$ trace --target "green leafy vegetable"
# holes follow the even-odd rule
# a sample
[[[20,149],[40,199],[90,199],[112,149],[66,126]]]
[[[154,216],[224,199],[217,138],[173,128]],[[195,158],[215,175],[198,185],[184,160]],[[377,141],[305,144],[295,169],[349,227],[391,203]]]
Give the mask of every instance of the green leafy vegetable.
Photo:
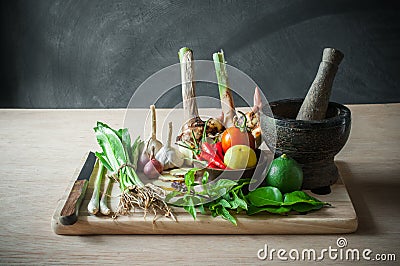
[[[217,215],[219,215],[223,218],[231,222],[232,224],[237,225],[237,221],[236,220],[224,206],[219,205],[215,210]]]
[[[206,213],[206,209],[205,211],[204,205],[198,205],[197,207],[199,210],[201,214],[205,215]]]
[[[227,199],[221,198],[218,202],[217,206],[222,206],[226,208],[231,208],[231,204],[226,200]]]
[[[195,221],[196,219],[196,212],[192,197],[188,197],[187,202],[188,205],[184,206],[184,209],[191,214]]]
[[[300,213],[305,213],[310,211],[315,210],[321,209],[324,205],[322,202],[318,204],[314,203],[314,204],[299,202],[300,203],[296,203],[291,206],[291,209]]]
[[[230,202],[231,206],[232,209],[236,209],[240,207],[241,209],[246,210],[247,210],[247,206],[248,208],[246,201],[243,199],[244,197],[243,194],[239,194],[239,196],[237,195],[235,191],[231,190],[229,194],[233,196]],[[240,192],[242,193],[241,189]],[[241,198],[242,196],[243,198]]]
[[[200,169],[196,168],[192,168],[194,169],[191,169],[186,173],[184,177],[185,183],[186,186],[188,191],[190,191],[192,187],[195,183],[195,178],[196,172]]]
[[[208,210],[213,217],[219,216],[237,225],[235,217],[230,212],[230,210],[236,210],[239,208],[242,210],[247,210],[247,203],[241,189],[242,187],[250,182],[249,180],[239,180],[238,182],[227,179],[220,179],[214,182],[208,183],[209,174],[206,170],[201,178],[201,184],[202,190],[198,191],[194,191],[196,173],[201,169],[194,168],[185,173],[185,184],[187,188],[187,192],[175,191],[169,193],[165,199],[168,203],[177,206],[181,206],[196,219],[196,207],[202,214],[206,214]],[[209,202],[213,197],[216,200]],[[175,197],[179,198],[177,200],[173,201]]]
[[[283,198],[281,193],[277,188],[268,186],[266,187],[262,187],[258,188],[253,191],[249,192],[248,196],[247,197],[251,204],[255,206],[259,207],[267,205],[274,206],[280,206],[283,202]]]
[[[275,206],[267,207],[258,207],[251,205],[250,205],[247,212],[248,215],[253,215],[260,212],[266,211],[270,213],[277,214],[285,214],[291,211],[291,208],[289,207],[279,207]]]
[[[102,142],[103,146],[99,143],[101,147],[108,146],[109,148],[110,149],[106,149],[107,153],[105,153],[109,156],[110,154],[115,156],[111,157],[120,164],[122,164],[126,162],[126,156],[121,139],[120,138],[115,132],[114,130],[109,127],[105,124],[99,122],[96,127],[94,132],[103,134],[105,141]]]
[[[321,202],[321,201],[309,195],[303,191],[296,191],[289,193],[285,194],[285,198],[284,201],[283,206],[289,206],[294,210],[301,213],[307,212],[320,209],[325,205],[329,205],[329,204],[325,202]]]
[[[303,191],[293,191],[295,192],[287,193],[285,194],[284,203],[281,205],[285,206],[289,206],[293,205],[297,203],[305,203],[313,205],[327,204],[309,195]]]
[[[176,196],[180,197],[173,204],[179,206],[183,206],[196,220],[196,209],[203,214],[210,213],[213,218],[219,216],[237,225],[236,218],[232,215],[232,211],[239,213],[246,210],[247,215],[252,215],[263,212],[274,214],[285,215],[293,211],[303,213],[322,208],[325,205],[329,205],[328,203],[322,202],[302,191],[296,191],[283,195],[277,188],[269,186],[265,187],[260,187],[244,196],[243,187],[251,183],[250,179],[246,179],[235,181],[227,179],[221,179],[212,183],[207,183],[208,176],[201,178],[203,190],[199,191],[195,191],[194,186],[196,185],[195,180],[196,173],[199,169],[195,168],[185,174],[185,184],[191,189],[184,193],[180,191],[174,191],[168,194],[166,199],[169,203]],[[212,202],[206,202],[209,198],[216,198]]]
[[[155,213],[163,213],[167,216],[174,217],[171,210],[162,199],[164,194],[160,192],[158,188],[143,184],[136,172],[137,163],[140,148],[143,144],[139,137],[135,139],[133,145],[127,128],[116,130],[101,122],[97,122],[97,125],[94,129],[96,137],[102,151],[95,154],[104,167],[110,171],[112,176],[119,184],[121,191],[120,201],[114,216],[125,215],[129,214],[131,210],[137,207],[143,209],[145,214],[149,210]]]
[[[204,173],[201,181],[203,185],[207,183],[209,178],[209,174],[206,170]]]
[[[272,187],[261,187],[249,193],[247,197],[251,203],[246,214],[251,215],[265,211],[276,214],[285,214],[294,211],[302,213],[320,209],[325,205],[329,205],[328,203],[322,202],[315,198],[309,195],[303,191],[295,191],[284,195],[284,199],[282,202],[282,195],[278,195],[280,194],[275,191],[270,189]]]

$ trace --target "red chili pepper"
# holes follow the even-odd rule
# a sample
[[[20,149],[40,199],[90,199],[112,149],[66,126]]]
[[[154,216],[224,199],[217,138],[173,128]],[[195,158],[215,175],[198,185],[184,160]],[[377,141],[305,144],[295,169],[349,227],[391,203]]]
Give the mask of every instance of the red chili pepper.
[[[209,163],[213,163],[216,167],[221,169],[225,169],[226,167],[223,161],[223,157],[219,157],[216,152],[216,148],[214,148],[211,144],[207,142],[206,134],[206,130],[207,124],[209,120],[208,119],[205,123],[203,131],[202,142],[200,148],[201,148],[200,155],[203,159],[204,159]]]
[[[203,143],[201,147],[202,149],[203,150],[212,155],[217,155],[221,161],[223,161],[224,155],[223,156],[223,151],[221,142],[216,142],[218,143],[209,144],[211,143]]]
[[[216,154],[214,155],[208,153],[204,151],[202,151],[200,155],[203,159],[210,163],[210,162],[214,163],[217,167],[221,169],[225,169],[226,167],[224,163],[222,161]]]
[[[221,159],[222,161],[224,157],[223,152],[222,143],[220,142],[218,142],[214,144],[215,150],[216,148],[216,153]]]
[[[219,165],[216,165],[220,168],[225,169],[225,168],[226,167],[222,168],[222,165],[226,166],[225,165],[221,158],[217,155],[216,151],[212,145],[206,142],[204,142],[201,144],[202,152],[210,154],[210,156],[212,156],[215,162],[217,160]],[[209,161],[211,160],[206,160]]]
[[[195,154],[195,159],[199,161],[202,161],[202,156],[201,158],[200,154]]]
[[[219,167],[212,162],[209,162],[206,166],[206,168],[210,168],[221,169]]]
[[[213,146],[210,143],[204,142],[201,145],[201,147],[202,151],[203,151],[212,155],[216,155],[216,151]]]

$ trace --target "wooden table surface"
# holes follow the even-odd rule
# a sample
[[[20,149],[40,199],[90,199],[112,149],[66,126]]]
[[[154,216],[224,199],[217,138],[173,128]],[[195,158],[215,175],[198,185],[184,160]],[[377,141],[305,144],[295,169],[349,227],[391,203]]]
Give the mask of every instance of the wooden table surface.
[[[337,237],[346,237],[348,244],[347,248],[371,249],[374,253],[395,253],[399,261],[400,235],[400,148],[400,104],[378,104],[376,105],[350,105],[353,120],[351,134],[348,142],[336,159],[359,218],[359,228],[356,233],[347,235],[252,235],[232,236],[216,235],[156,236],[138,235],[116,236],[60,236],[53,233],[50,224],[51,217],[59,199],[64,192],[76,167],[79,163],[83,154],[91,149],[96,150],[97,146],[92,129],[98,119],[117,127],[122,127],[125,113],[124,109],[100,110],[0,110],[0,214],[0,264],[14,263],[33,264],[45,263],[56,264],[99,264],[112,263],[135,264],[159,264],[170,263],[185,264],[196,262],[203,265],[214,264],[266,264],[272,261],[262,261],[257,258],[257,252],[267,244],[270,249],[311,249],[320,250],[331,246],[335,249]],[[143,120],[143,112],[137,111],[137,123]],[[332,265],[341,262],[325,258],[324,262]],[[272,262],[279,263],[288,263],[275,258]],[[294,263],[297,264],[309,264],[308,260]],[[389,265],[390,261],[382,264]]]

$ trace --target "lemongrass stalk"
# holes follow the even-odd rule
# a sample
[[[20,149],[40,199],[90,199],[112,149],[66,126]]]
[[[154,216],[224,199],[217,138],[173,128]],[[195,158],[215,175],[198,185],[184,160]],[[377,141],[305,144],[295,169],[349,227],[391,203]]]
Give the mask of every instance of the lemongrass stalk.
[[[99,206],[100,208],[100,212],[104,215],[108,215],[112,212],[111,211],[108,205],[108,198],[111,197],[111,194],[114,183],[114,181],[112,178],[108,178],[108,182],[106,188],[103,192],[100,202]]]
[[[100,188],[104,172],[105,168],[101,162],[99,160],[98,165],[99,163],[99,167],[94,184],[94,188],[92,196],[87,208],[88,208],[88,212],[91,214],[96,214],[99,210],[100,192]]]
[[[194,74],[193,63],[194,59],[192,50],[186,47],[184,47],[179,50],[178,54],[180,62],[181,73],[182,93],[183,104],[184,116],[185,121],[195,117],[199,117],[198,109],[196,101],[195,90]]]
[[[218,84],[222,111],[224,115],[224,121],[225,127],[229,127],[234,125],[233,119],[235,115],[235,107],[231,91],[228,80],[228,76],[226,68],[226,63],[223,50],[213,54],[213,59],[215,67]]]

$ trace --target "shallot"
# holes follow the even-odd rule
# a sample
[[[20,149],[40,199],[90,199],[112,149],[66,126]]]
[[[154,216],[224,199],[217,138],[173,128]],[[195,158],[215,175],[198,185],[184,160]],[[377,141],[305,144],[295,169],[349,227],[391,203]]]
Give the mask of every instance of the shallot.
[[[151,158],[144,167],[143,172],[148,178],[154,179],[156,178],[162,173],[163,169],[163,164],[158,160],[154,157],[154,149],[155,151],[154,147],[151,156]]]

